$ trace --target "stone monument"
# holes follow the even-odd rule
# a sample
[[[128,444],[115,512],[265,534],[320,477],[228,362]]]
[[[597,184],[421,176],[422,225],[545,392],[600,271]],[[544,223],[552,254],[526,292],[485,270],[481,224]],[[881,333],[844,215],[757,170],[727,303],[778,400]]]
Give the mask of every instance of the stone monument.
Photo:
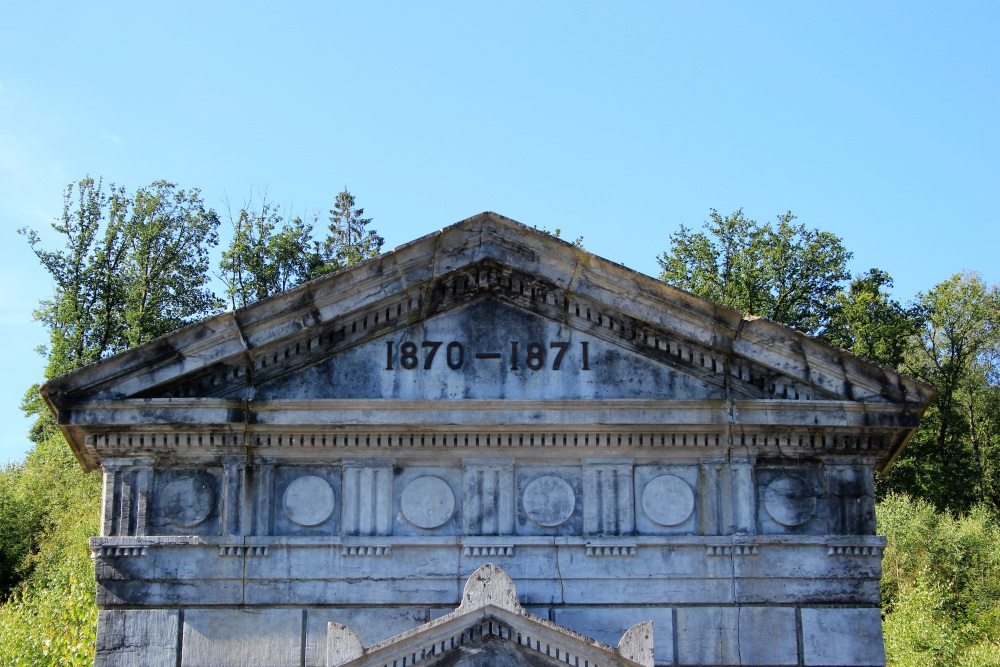
[[[180,666],[472,665],[743,665],[872,666],[885,664],[878,603],[883,538],[874,535],[873,471],[891,465],[935,393],[933,388],[771,322],[707,302],[493,213],[483,213],[342,271],[233,312],[218,315],[48,383],[41,389],[82,466],[104,474],[101,535],[92,539],[100,607],[96,664]],[[485,580],[491,593],[471,594]]]

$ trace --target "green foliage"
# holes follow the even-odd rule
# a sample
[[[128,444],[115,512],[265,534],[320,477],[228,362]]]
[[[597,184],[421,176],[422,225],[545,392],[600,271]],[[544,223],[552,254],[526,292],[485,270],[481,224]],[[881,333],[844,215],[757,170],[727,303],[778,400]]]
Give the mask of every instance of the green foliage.
[[[224,252],[220,263],[221,277],[227,286],[227,295],[233,307],[243,307],[306,281],[341,269],[379,254],[385,240],[374,231],[367,228],[372,219],[363,217],[364,209],[355,207],[355,199],[346,189],[338,195],[330,216],[329,234],[322,242],[313,239],[315,216],[311,222],[298,217],[286,221],[279,207],[268,201],[265,193],[258,195],[255,203],[253,195],[238,212],[229,216],[234,230],[233,240]]]
[[[937,387],[939,394],[921,421],[920,428],[895,464],[879,482],[880,493],[895,491],[926,499],[940,509],[964,512],[977,502],[988,502],[1000,508],[1000,378],[997,373],[997,360],[1000,355],[1000,287],[987,285],[976,272],[954,275],[918,298],[926,320],[904,358],[902,370]]]
[[[317,276],[324,264],[324,258],[312,240],[313,224],[297,217],[287,222],[281,214],[280,207],[268,201],[265,193],[258,196],[259,202],[254,203],[253,195],[236,214],[229,216],[234,229],[234,236],[228,248],[223,252],[220,264],[221,276],[227,287],[227,295],[234,308],[243,307]]]
[[[1000,665],[1000,526],[994,511],[978,505],[966,515],[957,518],[948,513],[936,511],[929,503],[900,495],[890,495],[877,505],[878,529],[888,540],[883,562],[882,603],[887,660],[890,667],[950,667],[954,665]]]
[[[329,210],[330,216],[329,234],[322,246],[328,261],[322,272],[326,273],[343,268],[376,256],[380,253],[385,240],[374,231],[366,228],[373,221],[369,218],[363,218],[364,208],[355,208],[356,200],[345,187],[337,196],[333,209]]]
[[[16,667],[41,666],[64,667],[90,667],[94,660],[97,614],[92,573],[82,578],[72,575],[63,580],[43,586],[22,589],[13,599],[0,607],[0,664]]]
[[[923,323],[923,309],[918,305],[904,306],[888,295],[893,283],[888,273],[873,267],[867,272],[854,277],[846,291],[839,292],[835,298],[835,307],[829,328],[825,333],[825,338],[833,344],[860,356],[893,368],[899,368],[914,336],[918,333]]]
[[[128,196],[123,188],[86,178],[67,187],[64,197],[63,215],[51,227],[64,244],[62,250],[43,249],[42,238],[36,231],[26,228],[20,230],[56,284],[54,298],[42,301],[34,316],[46,326],[50,336],[46,377],[55,377],[168,332],[192,320],[209,314],[222,305],[209,289],[209,249],[217,243],[218,218],[213,211],[205,209],[198,190],[186,191],[160,180]]]
[[[2,574],[10,585],[3,592],[8,598],[0,608],[0,665],[91,665],[93,660],[97,613],[95,603],[94,571],[87,545],[88,537],[97,534],[100,502],[100,476],[94,473],[84,474],[60,434],[38,442],[22,464],[10,467],[0,474],[1,499],[15,503],[20,513],[0,512],[0,552],[4,557]],[[17,537],[13,546],[21,549],[15,555],[7,536]]]
[[[852,255],[844,248],[838,236],[794,223],[795,217],[789,212],[779,216],[775,225],[762,225],[744,216],[740,209],[725,218],[713,209],[703,231],[697,232],[683,225],[670,238],[670,249],[659,257],[662,280],[700,296],[752,315],[761,316],[813,335],[822,334],[829,324],[836,305],[836,298],[843,282],[851,277],[845,265]]]
[[[218,244],[217,230],[219,222],[216,212],[205,208],[198,189],[187,192],[166,181],[157,181],[149,186],[139,189],[131,202],[131,214],[122,234],[127,246],[120,279],[125,296],[123,328],[127,346],[132,347],[172,331],[186,323],[205,316],[221,308],[221,303],[209,286],[210,249]]]
[[[63,248],[49,251],[35,230],[21,229],[56,287],[52,298],[41,303],[34,316],[47,327],[50,344],[39,351],[48,356],[46,377],[55,377],[152,339],[222,307],[209,288],[209,251],[217,242],[218,216],[204,206],[198,190],[186,191],[160,180],[129,195],[121,188],[88,178],[66,187],[62,215],[52,226]],[[82,472],[34,385],[25,397],[21,409],[37,419],[29,436],[36,444],[23,462],[0,470],[0,600],[0,665],[92,665],[96,627],[94,572],[86,540],[99,532],[100,477]]]
[[[0,473],[0,551],[3,565],[0,580],[6,583],[0,591],[1,600],[21,581],[28,578],[37,582],[50,577],[83,550],[89,568],[89,556],[86,551],[87,538],[96,533],[100,491],[99,474],[84,474],[61,434],[57,433],[35,444],[23,463],[9,466]]]
[[[24,488],[21,479],[24,464],[9,464],[0,471],[0,601],[6,598],[22,578],[21,565],[32,551],[33,536],[41,529],[39,518],[32,514],[28,504],[20,491]]]
[[[544,227],[539,228],[535,225],[535,229],[543,233],[548,234],[556,238],[561,238],[561,229],[557,228],[551,231]],[[573,246],[584,250],[583,240],[584,236],[579,236],[571,242]]]

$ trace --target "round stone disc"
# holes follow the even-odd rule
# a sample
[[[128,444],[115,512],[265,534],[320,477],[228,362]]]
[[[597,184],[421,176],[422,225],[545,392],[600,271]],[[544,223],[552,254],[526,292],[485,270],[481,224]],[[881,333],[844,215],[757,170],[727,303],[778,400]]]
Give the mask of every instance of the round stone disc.
[[[816,495],[810,485],[800,477],[790,476],[771,481],[764,494],[764,505],[768,513],[777,523],[789,527],[794,527],[804,524],[814,516],[817,503]]]
[[[455,508],[455,500],[454,495],[447,483],[439,477],[431,476],[424,476],[413,480],[404,490],[401,497],[401,510],[407,521],[418,527],[426,529],[436,528],[447,522],[453,515]]]
[[[642,496],[642,506],[645,513],[652,521],[663,526],[675,526],[687,520],[693,512],[695,501],[694,494],[690,486],[682,479],[673,475],[665,474],[657,477],[648,482],[644,488]]]
[[[308,475],[297,478],[287,486],[283,499],[283,506],[286,516],[293,522],[301,526],[308,527],[319,525],[325,521],[332,515],[336,503],[333,490],[329,483],[324,479],[317,476]]]
[[[523,499],[523,507],[528,518],[535,523],[543,527],[556,527],[568,521],[573,514],[575,507],[575,493],[569,484],[564,480],[555,476],[542,476],[530,482],[524,490]]]
[[[205,480],[194,477],[183,477],[167,484],[160,493],[159,501],[164,519],[176,527],[185,528],[195,527],[205,521],[210,515],[214,505],[215,499],[213,490]]]

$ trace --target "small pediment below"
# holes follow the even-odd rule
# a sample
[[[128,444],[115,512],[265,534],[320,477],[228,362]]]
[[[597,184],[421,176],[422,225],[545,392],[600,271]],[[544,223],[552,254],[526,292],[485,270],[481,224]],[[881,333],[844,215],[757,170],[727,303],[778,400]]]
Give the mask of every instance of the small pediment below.
[[[328,625],[327,667],[385,667],[393,665],[419,665],[430,667],[552,667],[559,665],[602,665],[606,667],[654,667],[653,629],[651,621],[643,622],[628,630],[616,648],[526,612],[519,603],[514,583],[506,572],[491,563],[473,571],[466,584],[461,605],[452,613],[367,648],[351,628],[334,622]]]
[[[670,357],[653,358],[588,332],[491,299],[483,299],[346,350],[320,362],[261,384],[255,391],[257,400],[362,399],[449,400],[459,399],[526,400],[619,399],[718,399],[724,396],[723,373],[701,370],[701,378],[671,363]]]

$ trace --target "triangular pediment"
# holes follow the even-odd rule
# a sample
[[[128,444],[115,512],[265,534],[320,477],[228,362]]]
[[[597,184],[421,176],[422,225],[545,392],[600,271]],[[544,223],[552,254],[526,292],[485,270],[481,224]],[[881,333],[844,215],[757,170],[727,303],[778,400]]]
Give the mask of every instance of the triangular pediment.
[[[504,570],[488,563],[471,573],[464,588],[461,605],[454,611],[433,621],[366,648],[352,628],[336,623],[328,625],[327,667],[384,667],[388,665],[443,665],[467,667],[547,667],[562,664],[613,667],[654,667],[653,627],[649,620],[627,630],[616,648],[529,613],[519,603],[514,582]]]
[[[253,405],[286,401],[601,401],[817,401],[900,408],[892,424],[911,428],[933,395],[933,388],[766,320],[745,318],[738,312],[706,301],[495,214],[486,212],[340,272],[300,286],[238,311],[218,315],[48,383],[42,390],[74,442],[74,424],[104,419],[100,413],[76,414],[84,406],[199,401],[198,406],[216,405],[226,420],[252,422]]]
[[[258,381],[254,398],[267,401],[341,399],[471,400],[722,399],[726,390],[721,372],[612,336],[595,335],[592,327],[582,328],[576,322],[554,319],[489,295],[417,321],[291,371],[278,371]],[[740,382],[732,391],[742,397],[759,397],[762,393],[755,386]],[[242,397],[242,387],[232,387],[224,396]]]

